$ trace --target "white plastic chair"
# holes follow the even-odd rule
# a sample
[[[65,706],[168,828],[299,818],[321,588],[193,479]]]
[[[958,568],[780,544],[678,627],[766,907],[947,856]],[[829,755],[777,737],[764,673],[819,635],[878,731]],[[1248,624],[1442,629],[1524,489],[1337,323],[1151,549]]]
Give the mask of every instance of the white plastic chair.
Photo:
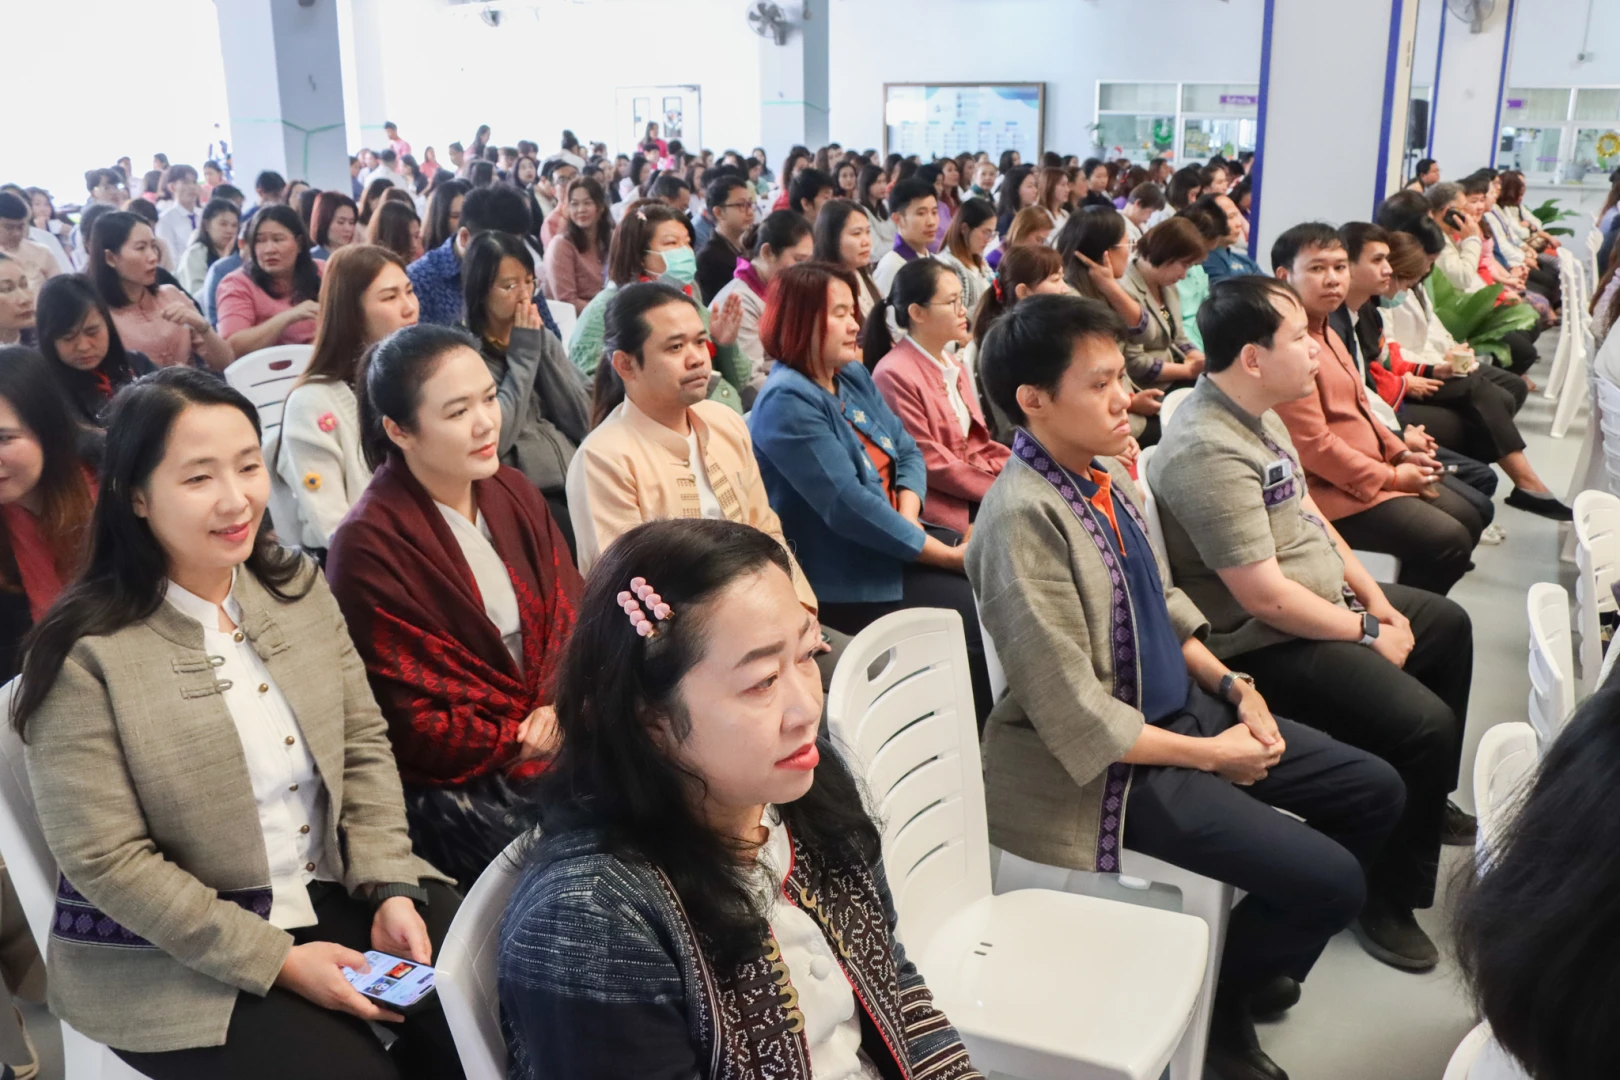
[[[1586,400],[1589,390],[1587,375],[1590,352],[1590,329],[1584,317],[1584,271],[1579,261],[1571,256],[1567,262],[1562,257],[1564,249],[1560,248],[1561,269],[1567,266],[1567,274],[1561,274],[1567,296],[1574,298],[1574,303],[1566,300],[1565,317],[1560,326],[1559,351],[1555,355],[1554,374],[1561,377],[1556,395],[1557,404],[1549,434],[1560,439],[1565,435],[1579,408]],[[1557,355],[1563,355],[1567,358],[1561,368]]]
[[[1541,738],[1550,743],[1575,707],[1575,697],[1568,594],[1560,585],[1540,581],[1529,588],[1527,599],[1530,632],[1528,668],[1531,685],[1529,695],[1529,718]]]
[[[1216,983],[1224,949],[1225,934],[1236,892],[1232,886],[1123,847],[1118,884],[1141,897],[1145,904],[1154,883],[1175,889],[1181,895],[1181,913],[1201,919],[1208,927],[1207,954],[1203,981],[1193,1016],[1170,1063],[1170,1080],[1201,1080]],[[995,889],[999,894],[1019,889],[1038,888],[1089,894],[1098,875],[1030,861],[1002,850],[995,855],[994,869]],[[981,634],[993,702],[999,699],[1009,686],[989,631],[981,625]]]
[[[571,302],[552,300],[545,300],[547,306],[559,329],[561,340],[565,348],[569,343],[577,318],[577,314]]]
[[[1193,390],[1189,387],[1182,387],[1168,393],[1162,400],[1159,416],[1161,430],[1167,427],[1173,414],[1190,395]]]
[[[1539,741],[1535,730],[1529,723],[1507,722],[1494,725],[1483,735],[1477,749],[1473,773],[1473,788],[1478,826],[1476,857],[1477,867],[1482,871],[1487,867],[1495,842],[1515,814],[1519,800],[1528,788],[1528,781],[1534,774],[1539,754]]]
[[[1143,514],[1150,533],[1150,540],[1162,557],[1167,557],[1167,549],[1162,524],[1155,497],[1150,488],[1147,477],[1148,464],[1157,448],[1155,445],[1142,450],[1139,457],[1136,483],[1143,497]]]
[[[1442,1080],[1530,1080],[1527,1076],[1495,1041],[1488,1023],[1482,1021],[1465,1035],[1449,1061]]]
[[[435,983],[467,1080],[505,1080],[507,1073],[507,1053],[500,1025],[500,1008],[496,977],[496,961],[502,916],[521,873],[519,849],[530,838],[526,834],[513,841],[479,877],[465,897],[447,932],[437,961]]]
[[[1354,554],[1375,581],[1381,584],[1389,584],[1398,582],[1400,562],[1397,556],[1387,553],[1358,550],[1354,550]]]
[[[1574,501],[1574,531],[1576,542],[1576,597],[1577,623],[1580,633],[1579,655],[1581,667],[1580,695],[1584,698],[1596,689],[1603,658],[1601,635],[1601,616],[1617,610],[1613,587],[1620,575],[1620,499],[1606,491],[1591,490],[1581,492]]]
[[[22,743],[9,722],[15,679],[0,688],[0,783],[0,850],[41,955],[47,956],[54,916],[58,873],[37,818]],[[142,1080],[142,1075],[119,1059],[109,1048],[86,1037],[64,1021],[60,1023],[66,1077],[70,1080]]]
[[[266,434],[280,426],[283,405],[296,380],[309,365],[313,350],[312,345],[281,345],[255,351],[240,358],[227,367],[223,374],[227,384],[245,395],[257,408],[262,429]]]
[[[1556,401],[1566,387],[1572,343],[1579,328],[1578,323],[1571,315],[1578,307],[1580,261],[1566,244],[1560,247],[1557,254],[1561,293],[1565,299],[1564,308],[1565,317],[1561,323],[1553,364],[1543,393],[1546,399]]]
[[[993,895],[978,736],[960,617],[953,611],[910,608],[881,618],[850,641],[834,675],[828,698],[829,727],[867,782],[883,832],[884,863],[899,915],[899,933],[943,1012],[955,1025],[978,1068],[1028,1078],[1124,1078],[1157,1080],[1189,1024],[1204,974],[1209,932],[1200,920],[1177,913],[1055,891],[1027,890]]]

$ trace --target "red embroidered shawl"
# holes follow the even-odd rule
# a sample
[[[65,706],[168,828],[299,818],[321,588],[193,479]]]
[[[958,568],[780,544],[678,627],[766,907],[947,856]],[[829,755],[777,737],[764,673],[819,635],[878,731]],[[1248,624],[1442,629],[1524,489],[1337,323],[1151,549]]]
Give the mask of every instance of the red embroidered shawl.
[[[574,623],[583,583],[542,495],[518,470],[503,466],[494,477],[474,483],[476,502],[516,591],[522,632],[523,668],[521,676],[489,617],[461,548],[435,503],[402,462],[392,458],[380,468],[331,540],[326,572],[387,722],[403,782],[410,786],[457,787],[499,770],[518,780],[539,774],[545,762],[515,763],[519,752],[518,727],[533,710],[552,701],[554,672]]]

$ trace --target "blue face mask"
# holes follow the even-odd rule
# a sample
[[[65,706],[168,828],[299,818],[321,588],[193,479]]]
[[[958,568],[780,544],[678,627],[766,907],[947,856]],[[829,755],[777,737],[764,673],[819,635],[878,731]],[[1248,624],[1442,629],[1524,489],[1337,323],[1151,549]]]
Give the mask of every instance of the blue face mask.
[[[661,278],[681,288],[691,285],[695,279],[696,264],[694,251],[689,247],[683,247],[660,252],[666,268]]]
[[[1409,294],[1409,290],[1400,290],[1392,296],[1386,296],[1380,297],[1380,307],[1384,309],[1391,309],[1400,307],[1407,301]]]

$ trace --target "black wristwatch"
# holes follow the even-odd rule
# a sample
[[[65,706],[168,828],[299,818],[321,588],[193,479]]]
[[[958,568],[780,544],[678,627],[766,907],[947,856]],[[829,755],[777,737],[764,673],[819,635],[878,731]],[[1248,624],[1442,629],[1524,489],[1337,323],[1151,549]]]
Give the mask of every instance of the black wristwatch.
[[[1230,703],[1236,704],[1233,698],[1233,690],[1239,681],[1246,683],[1252,688],[1256,682],[1251,675],[1241,672],[1229,671],[1222,677],[1219,687],[1219,696]]]
[[[1380,624],[1376,617],[1365,611],[1362,615],[1362,636],[1359,640],[1360,645],[1369,646],[1373,645],[1379,635],[1380,629]]]

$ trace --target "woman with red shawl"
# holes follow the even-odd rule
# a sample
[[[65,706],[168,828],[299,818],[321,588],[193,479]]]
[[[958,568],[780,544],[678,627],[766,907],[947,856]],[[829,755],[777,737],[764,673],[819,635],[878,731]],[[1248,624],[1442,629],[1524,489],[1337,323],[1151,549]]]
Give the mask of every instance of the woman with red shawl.
[[[364,453],[375,476],[332,538],[326,571],[390,731],[403,782],[412,841],[417,853],[468,887],[519,831],[507,816],[554,751],[553,674],[572,629],[582,582],[543,497],[521,473],[498,462],[500,411],[496,388],[472,338],[444,326],[422,325],[399,330],[375,346],[364,361],[358,391]],[[312,473],[302,482],[318,487],[325,479]]]

